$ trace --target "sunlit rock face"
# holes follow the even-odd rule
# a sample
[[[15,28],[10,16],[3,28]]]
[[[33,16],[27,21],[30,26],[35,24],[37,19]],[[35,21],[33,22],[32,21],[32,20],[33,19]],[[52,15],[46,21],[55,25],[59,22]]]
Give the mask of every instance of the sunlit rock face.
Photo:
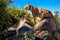
[[[34,18],[34,22],[36,23],[36,17],[41,17],[39,18],[48,17],[52,17],[52,15],[51,11],[48,10],[43,8],[38,8],[32,5],[29,4],[25,6],[25,9],[30,10]]]
[[[42,31],[48,31],[48,34],[51,34],[45,37],[47,37],[47,40],[55,40],[55,38],[52,36],[56,34],[56,38],[60,38],[57,36],[57,29],[56,29],[56,24],[53,18],[45,18],[45,19],[43,19],[42,21],[35,25],[34,30],[36,32],[34,34],[35,34],[35,37],[39,38],[40,37],[41,38],[42,36],[41,36],[41,33]],[[53,33],[55,31],[55,33]],[[38,35],[37,32],[38,32]],[[59,35],[59,33],[58,34]],[[44,33],[45,34],[45,33]],[[36,35],[37,34],[37,35]],[[40,35],[40,36],[39,35]],[[41,37],[40,36],[41,36]]]

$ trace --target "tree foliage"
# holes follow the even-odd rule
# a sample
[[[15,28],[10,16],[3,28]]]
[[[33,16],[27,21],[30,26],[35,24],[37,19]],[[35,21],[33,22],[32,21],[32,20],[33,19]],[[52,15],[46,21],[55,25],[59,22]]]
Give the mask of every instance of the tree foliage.
[[[30,38],[29,39],[28,35],[26,31],[24,34],[24,39],[27,40],[34,40],[35,38],[34,37]]]
[[[19,10],[19,8],[18,10],[16,6],[15,8],[15,6],[11,8],[7,6],[10,4],[11,0],[0,0],[0,33],[1,37],[0,35],[0,40],[2,39],[2,35],[4,32],[4,31],[6,28],[11,26],[17,22],[18,22],[18,21],[23,15],[27,15],[28,17],[28,22],[29,20],[28,24],[32,26],[34,26],[33,17],[32,18],[31,14],[28,14],[25,9]],[[31,21],[31,19],[32,19],[32,20]]]
[[[6,10],[9,3],[10,5],[11,1],[12,0],[0,0],[0,33],[1,35],[1,33],[4,28],[5,27],[6,27],[9,21],[6,21],[10,18],[7,17],[10,15],[8,15]],[[2,37],[0,36],[0,40],[1,40]]]
[[[60,12],[59,11],[55,11],[54,14],[54,16],[58,22],[59,24],[60,22],[60,18],[59,14]]]

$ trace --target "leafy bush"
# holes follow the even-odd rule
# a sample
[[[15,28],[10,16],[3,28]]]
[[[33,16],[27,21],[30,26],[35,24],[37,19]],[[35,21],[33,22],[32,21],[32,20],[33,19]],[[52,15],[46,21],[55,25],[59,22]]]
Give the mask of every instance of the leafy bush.
[[[34,38],[29,38],[27,34],[27,32],[25,32],[24,35],[24,39],[27,40],[34,40]]]

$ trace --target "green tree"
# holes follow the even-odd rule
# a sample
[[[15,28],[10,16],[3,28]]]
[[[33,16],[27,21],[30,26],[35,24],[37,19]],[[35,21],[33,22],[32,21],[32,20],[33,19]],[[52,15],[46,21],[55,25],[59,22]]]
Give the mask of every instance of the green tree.
[[[15,6],[11,8],[7,6],[9,6],[9,4],[13,1],[11,0],[0,0],[0,40],[2,39],[2,36],[1,36],[4,32],[4,31],[6,28],[11,26],[17,22],[18,22],[18,21],[23,15],[27,15],[28,19],[28,24],[32,26],[34,26],[34,23],[33,16],[30,14],[26,12],[28,11],[23,8],[24,9],[20,10]]]
[[[11,0],[0,0],[0,34],[1,36],[1,33],[4,27],[6,26],[7,22],[5,21],[8,21],[4,19],[7,19],[8,15],[6,9],[8,5],[9,4],[13,1]],[[1,37],[0,35],[0,40],[2,39],[2,36]],[[6,23],[5,24],[5,22],[6,22]]]
[[[25,32],[24,35],[24,39],[27,40],[34,40],[36,38],[31,37],[33,38],[29,38],[27,34],[27,32]]]
[[[59,14],[60,12],[59,11],[55,11],[54,14],[54,16],[59,23],[60,23],[60,19]]]

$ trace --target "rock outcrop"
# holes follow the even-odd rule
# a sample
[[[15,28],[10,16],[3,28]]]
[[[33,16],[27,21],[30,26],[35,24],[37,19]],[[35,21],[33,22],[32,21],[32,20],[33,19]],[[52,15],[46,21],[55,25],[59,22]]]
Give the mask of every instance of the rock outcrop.
[[[16,24],[8,28],[7,29],[4,34],[3,36],[3,40],[25,40],[24,35],[25,32],[27,32],[27,33],[26,37],[27,36],[30,38],[34,38],[34,32],[31,26],[30,26],[25,22],[27,21],[25,17],[24,17],[20,19],[18,23],[19,24]],[[15,25],[16,25],[16,26],[15,27]]]

